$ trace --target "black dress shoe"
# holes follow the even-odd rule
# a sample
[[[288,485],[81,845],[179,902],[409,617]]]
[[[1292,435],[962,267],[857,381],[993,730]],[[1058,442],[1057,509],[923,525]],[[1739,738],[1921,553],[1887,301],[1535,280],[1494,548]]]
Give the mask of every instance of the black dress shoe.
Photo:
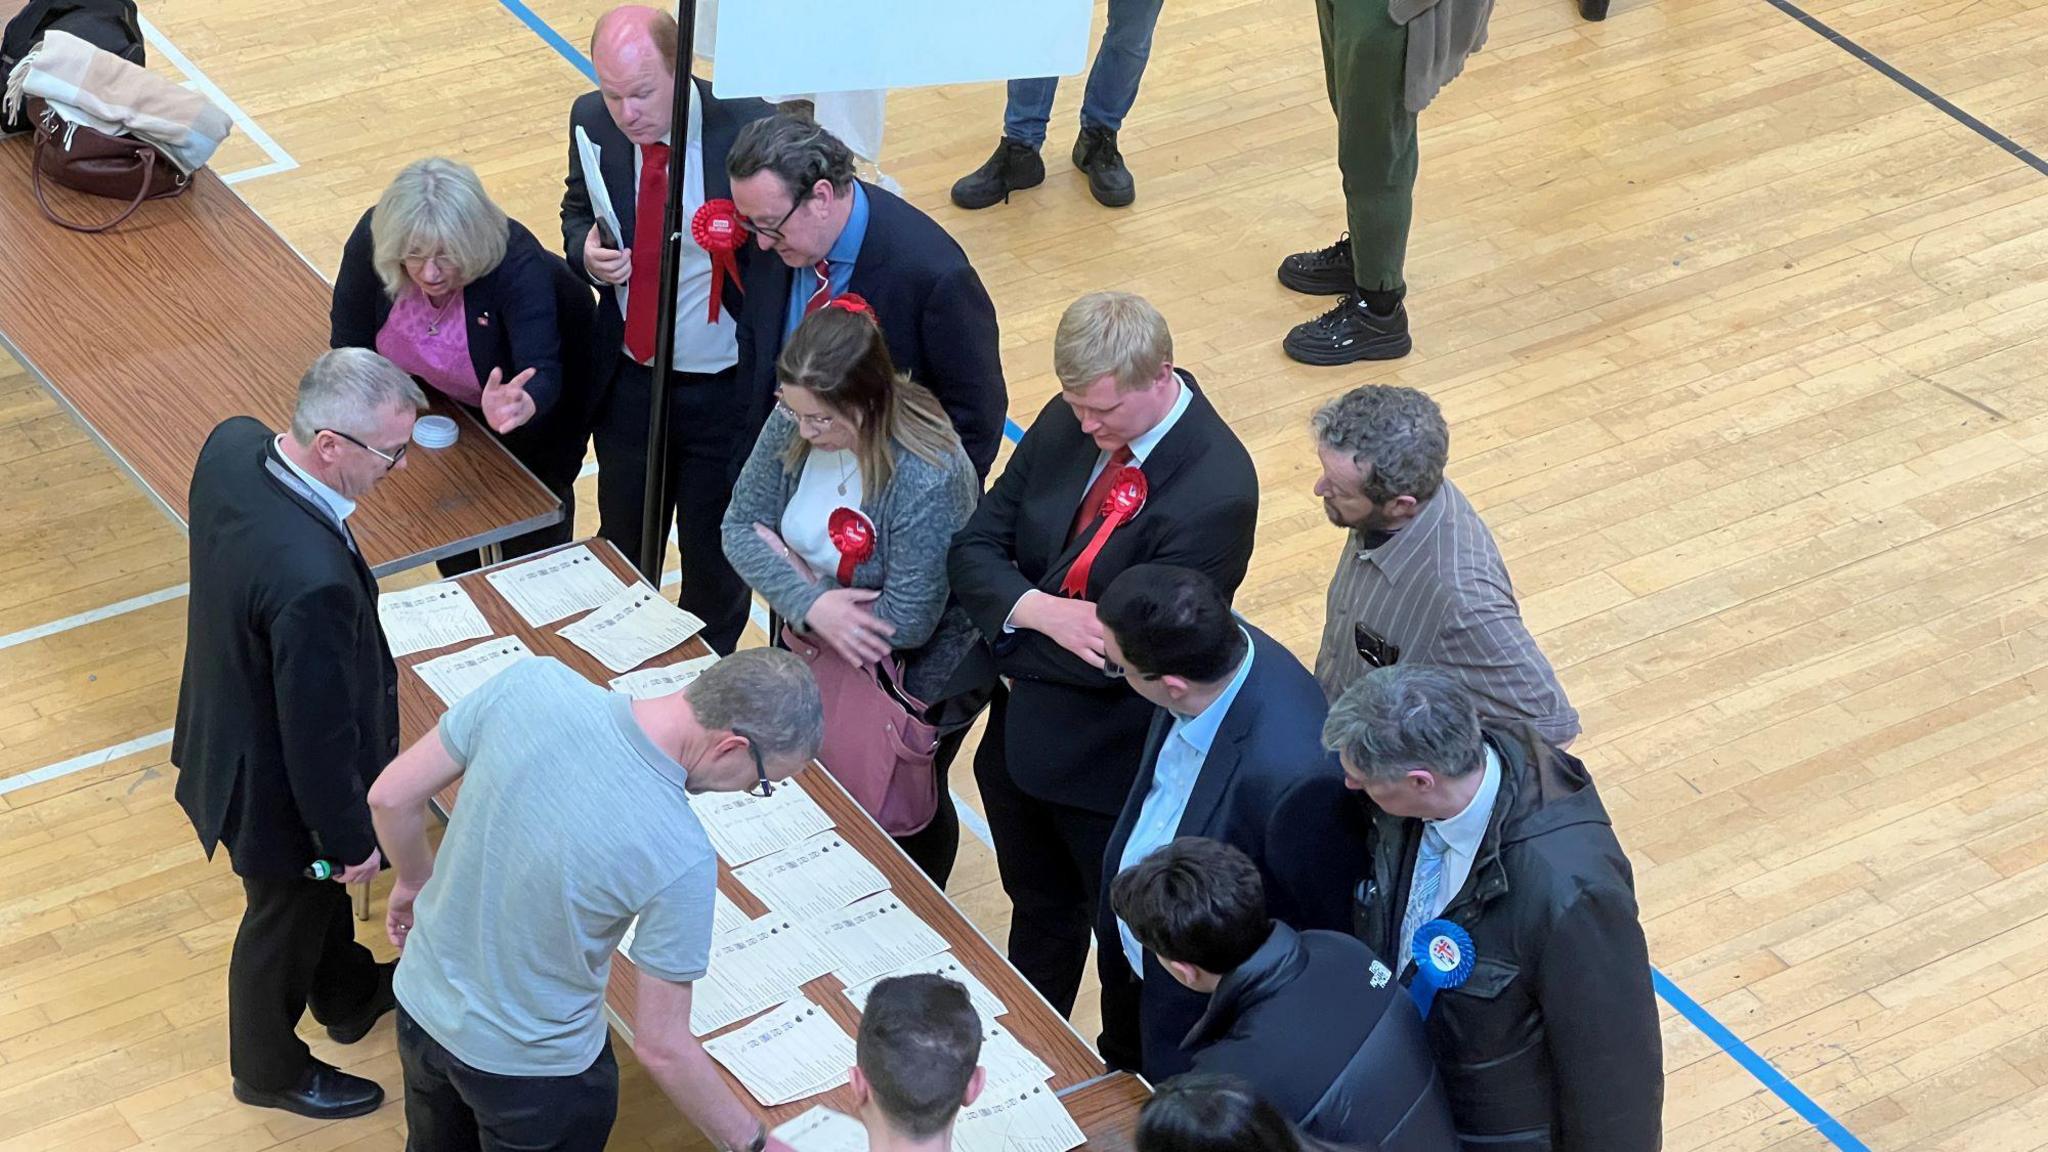
[[[1355,291],[1324,315],[1295,327],[1283,340],[1285,354],[1299,362],[1321,366],[1336,366],[1364,360],[1394,359],[1407,355],[1412,346],[1404,303],[1397,306],[1391,315],[1373,314]]]
[[[1294,254],[1283,259],[1278,270],[1278,278],[1285,287],[1308,295],[1346,295],[1354,291],[1356,284],[1351,246],[1346,231],[1334,244],[1322,249]]]
[[[1098,202],[1109,207],[1123,207],[1133,203],[1135,196],[1134,180],[1118,150],[1116,132],[1105,127],[1083,125],[1076,141],[1073,156],[1074,166],[1087,174],[1091,193]]]
[[[391,983],[395,966],[395,962],[381,965],[378,991],[362,1015],[353,1021],[327,1026],[329,1038],[340,1045],[351,1045],[363,1039],[372,1029],[380,1018],[397,1006]]]
[[[995,151],[983,165],[954,184],[951,190],[951,199],[959,207],[972,210],[982,209],[1007,200],[1011,192],[1035,187],[1043,182],[1045,175],[1044,165],[1037,149],[1006,137],[999,142]]]
[[[233,1083],[233,1094],[237,1100],[252,1106],[274,1108],[315,1119],[339,1119],[367,1115],[381,1106],[386,1093],[376,1082],[349,1074],[317,1060],[312,1060],[297,1086],[279,1091],[264,1091],[251,1088],[238,1081]]]
[[[1579,7],[1583,18],[1589,21],[1604,21],[1608,15],[1609,7],[1609,0],[1579,0]]]

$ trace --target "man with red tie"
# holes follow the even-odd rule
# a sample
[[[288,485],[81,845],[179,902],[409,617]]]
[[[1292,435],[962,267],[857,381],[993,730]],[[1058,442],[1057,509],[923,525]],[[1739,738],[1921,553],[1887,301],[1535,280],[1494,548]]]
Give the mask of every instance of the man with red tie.
[[[590,50],[600,88],[577,99],[571,114],[568,171],[561,209],[565,258],[597,287],[600,294],[592,393],[581,399],[599,461],[600,534],[631,557],[639,557],[645,502],[646,456],[664,219],[671,159],[674,86],[678,72],[678,30],[673,16],[653,8],[624,5],[598,18]],[[747,620],[748,589],[725,561],[719,531],[730,490],[729,460],[753,444],[753,432],[740,432],[745,405],[736,384],[738,280],[714,278],[713,258],[694,241],[688,225],[705,203],[730,200],[725,158],[743,125],[771,114],[771,107],[760,100],[719,100],[706,82],[693,78],[682,203],[685,224],[676,313],[676,346],[670,387],[670,490],[681,557],[680,604],[706,622],[706,642],[721,653],[731,652]],[[593,198],[592,178],[600,179],[602,194]],[[594,206],[609,201],[609,215]]]

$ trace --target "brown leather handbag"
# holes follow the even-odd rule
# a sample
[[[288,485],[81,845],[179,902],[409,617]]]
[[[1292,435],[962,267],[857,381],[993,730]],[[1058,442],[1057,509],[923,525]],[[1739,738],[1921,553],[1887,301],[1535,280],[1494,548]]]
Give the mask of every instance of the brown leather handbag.
[[[34,196],[45,217],[70,230],[87,233],[105,232],[129,218],[145,200],[179,196],[190,186],[190,179],[153,145],[134,137],[110,135],[83,124],[72,123],[41,99],[30,98],[26,108],[35,130],[32,180]],[[62,217],[47,204],[43,185],[45,179],[78,191],[128,203],[125,209],[112,219],[96,224],[82,224]]]

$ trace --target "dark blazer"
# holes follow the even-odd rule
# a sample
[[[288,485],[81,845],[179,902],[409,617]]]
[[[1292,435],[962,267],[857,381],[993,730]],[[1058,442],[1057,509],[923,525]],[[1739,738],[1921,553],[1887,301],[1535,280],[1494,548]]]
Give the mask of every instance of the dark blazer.
[[[1174,836],[1203,836],[1240,848],[1260,868],[1270,916],[1299,928],[1348,931],[1351,926],[1351,890],[1364,868],[1364,841],[1346,812],[1350,806],[1337,757],[1322,748],[1320,736],[1327,708],[1318,682],[1287,648],[1249,625],[1254,654],[1251,670],[1221,723]],[[1209,999],[1178,984],[1148,949],[1139,1001],[1141,1072],[1154,1083],[1189,1069],[1181,1043],[1206,1008]],[[1153,780],[1158,754],[1174,723],[1170,713],[1156,708],[1139,769],[1105,853],[1101,891],[1109,891]],[[1103,899],[1097,914],[1098,964],[1103,984],[1134,982],[1113,912]]]
[[[1376,1147],[1383,1152],[1458,1152],[1459,1145],[1442,1084],[1425,1038],[1423,1022],[1411,997],[1392,978],[1392,970],[1355,938],[1333,931],[1297,931],[1276,922],[1270,937],[1247,962],[1225,976],[1183,1042],[1192,1069],[1241,1076],[1307,1135],[1338,1145]]]
[[[609,383],[623,343],[624,321],[614,286],[591,279],[582,261],[586,237],[596,222],[575,140],[575,128],[582,127],[600,150],[601,174],[622,231],[620,246],[630,250],[636,234],[637,185],[634,176],[635,145],[616,126],[598,91],[579,96],[571,110],[566,185],[560,208],[564,258],[573,272],[598,290],[594,342],[597,361],[595,391],[601,393]],[[723,100],[712,94],[710,82],[692,76],[702,120],[703,176],[706,200],[729,199],[731,194],[725,160],[739,131],[747,122],[773,115],[773,106],[754,98]],[[728,284],[721,305],[740,317],[744,301],[738,284]],[[780,266],[772,255],[753,251],[751,244],[738,254],[743,278],[756,257]],[[750,448],[760,422],[756,420],[742,442]],[[658,277],[658,270],[635,269],[636,276]]]
[[[536,372],[525,388],[536,404],[536,413],[528,423],[502,439],[550,487],[573,481],[582,459],[593,368],[594,305],[589,287],[517,220],[511,220],[505,257],[496,268],[463,288],[469,353],[480,386],[496,368],[507,380],[530,367]],[[330,347],[375,348],[377,337],[394,305],[374,269],[371,211],[365,211],[344,247],[330,310]]]
[[[993,302],[960,245],[928,215],[886,190],[863,182],[870,216],[847,290],[872,304],[896,368],[930,390],[947,411],[979,476],[986,479],[1002,440],[1008,399],[999,352],[999,329]],[[774,403],[776,361],[783,346],[793,270],[772,253],[757,250],[744,272],[747,306],[740,319],[738,376],[749,407],[737,470]]]
[[[1136,773],[1155,708],[1118,679],[1114,681],[1038,632],[1001,630],[1013,606],[1031,588],[1054,594],[1093,531],[1094,521],[1069,544],[1068,533],[1100,453],[1065,402],[1056,396],[1046,404],[965,528],[956,536],[949,559],[952,588],[990,647],[983,652],[982,669],[1012,678],[1006,729],[1017,738],[1009,747],[1009,771],[1019,788],[1042,799],[1110,815],[1122,811]],[[1089,572],[1086,597],[1092,603],[1124,569],[1142,563],[1172,563],[1204,572],[1229,596],[1245,576],[1256,526],[1258,486],[1252,459],[1185,370],[1180,380],[1194,392],[1190,406],[1144,462],[1149,498],[1139,514],[1113,532]]]
[[[366,795],[374,779],[399,750],[397,673],[376,614],[378,586],[344,528],[276,455],[271,429],[248,417],[233,417],[216,427],[199,454],[190,491],[190,572],[187,646],[170,759],[181,769],[175,793],[210,857],[217,843],[226,844],[237,875],[287,879],[317,858],[356,865],[376,847]]]

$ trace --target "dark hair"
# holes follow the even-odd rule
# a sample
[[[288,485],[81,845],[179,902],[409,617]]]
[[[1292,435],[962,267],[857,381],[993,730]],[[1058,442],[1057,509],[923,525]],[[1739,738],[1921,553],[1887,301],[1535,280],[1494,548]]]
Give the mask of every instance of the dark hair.
[[[1246,1080],[1230,1074],[1187,1073],[1165,1081],[1141,1108],[1135,1140],[1136,1152],[1300,1152],[1313,1147],[1275,1107],[1263,1099]]]
[[[776,374],[779,385],[804,389],[840,413],[852,418],[858,427],[856,450],[864,491],[878,500],[893,476],[898,445],[939,467],[959,444],[958,435],[938,400],[925,388],[898,374],[877,322],[870,314],[826,306],[803,319],[776,360]],[[800,468],[810,446],[799,436],[793,436],[784,463],[791,472]]]
[[[1367,470],[1361,494],[1378,505],[1409,494],[1419,502],[1429,500],[1441,485],[1448,456],[1449,428],[1435,399],[1416,389],[1387,385],[1363,385],[1324,405],[1312,416],[1312,427],[1320,443],[1346,453],[1357,468]]]
[[[881,980],[871,991],[859,1025],[856,1047],[857,1064],[870,1085],[879,1108],[889,1121],[913,1139],[924,1139],[943,1131],[961,1107],[966,1088],[976,1068],[981,1048],[981,1023],[962,984],[930,973]]]
[[[855,161],[852,151],[834,135],[806,117],[780,112],[748,123],[738,133],[727,155],[727,176],[736,181],[750,177],[763,170],[771,170],[782,180],[792,198],[800,198],[820,180],[829,181],[834,188],[843,191],[850,187],[855,177]]]
[[[1113,633],[1130,668],[1149,675],[1174,675],[1201,682],[1217,681],[1233,673],[1243,659],[1247,641],[1219,588],[1204,572],[1165,564],[1140,564],[1125,570],[1112,580],[1097,604],[1097,616],[1105,628]]]
[[[1180,837],[1159,848],[1114,878],[1110,891],[1111,909],[1126,923],[1140,943],[1161,959],[1192,964],[1212,974],[1227,974],[1246,962],[1269,937],[1271,930],[1261,878],[1250,857],[1229,844],[1202,837]]]

